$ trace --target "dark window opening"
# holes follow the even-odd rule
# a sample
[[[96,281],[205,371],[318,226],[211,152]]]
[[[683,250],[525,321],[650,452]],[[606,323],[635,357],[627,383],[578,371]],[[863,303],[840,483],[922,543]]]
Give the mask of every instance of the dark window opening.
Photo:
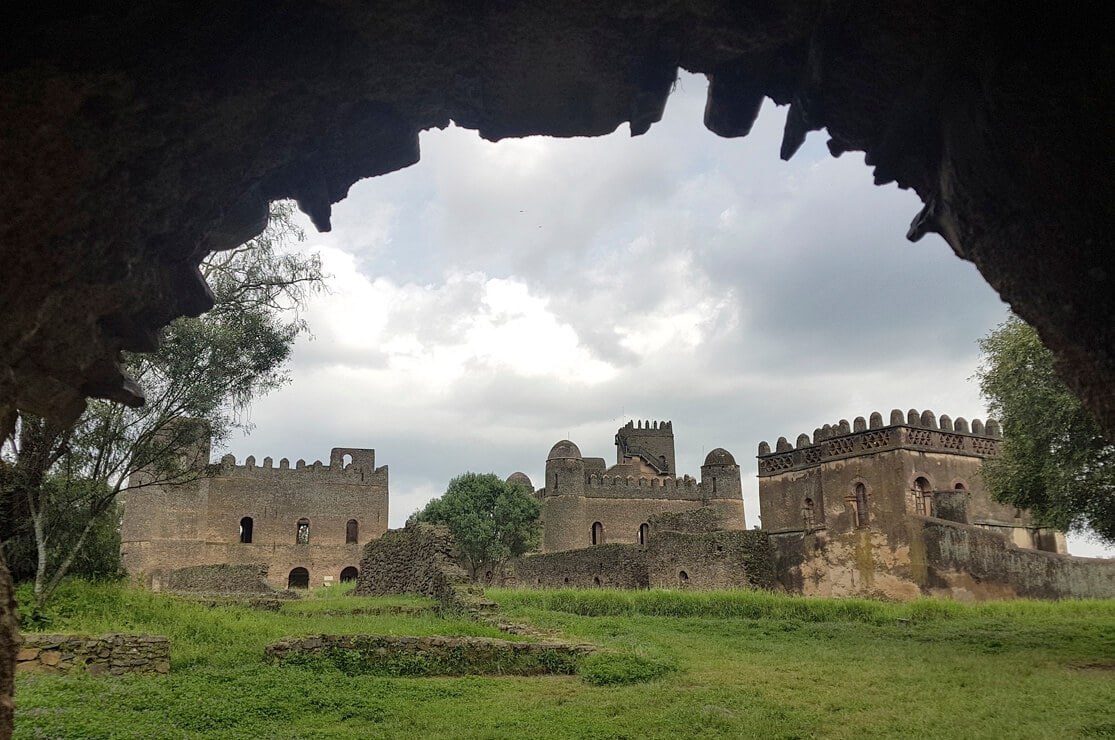
[[[599,545],[604,543],[604,529],[602,523],[598,522],[594,522],[592,526],[592,540],[591,538],[592,545]]]
[[[568,577],[566,577],[563,579],[563,583],[566,585],[568,585],[570,581]]]
[[[594,586],[598,587],[601,586],[601,580],[598,576],[594,576],[593,582]]]
[[[960,482],[959,482],[955,484],[954,489],[957,490],[966,490],[965,484]]]
[[[346,544],[356,544],[358,541],[358,522],[354,519],[350,519],[346,524]]]
[[[864,483],[856,483],[855,489],[856,528],[864,528],[868,526],[867,492]]]
[[[296,544],[308,544],[310,539],[310,522],[307,518],[302,518],[297,521],[296,538]]]
[[[288,578],[288,589],[309,589],[309,573],[307,569],[302,567],[296,567],[290,571]]]
[[[812,530],[814,527],[814,501],[810,498],[806,498],[803,503],[802,512],[803,526],[805,530]]]
[[[240,543],[251,543],[253,536],[253,519],[250,517],[243,517],[240,521]]]
[[[343,583],[356,581],[358,577],[358,569],[353,566],[348,566],[343,569],[340,574],[340,581]]]
[[[687,571],[681,570],[678,575],[679,586],[683,588],[687,586],[689,581],[689,577]]]
[[[647,544],[649,532],[649,523],[644,523],[640,525],[638,535],[638,542],[641,546]]]

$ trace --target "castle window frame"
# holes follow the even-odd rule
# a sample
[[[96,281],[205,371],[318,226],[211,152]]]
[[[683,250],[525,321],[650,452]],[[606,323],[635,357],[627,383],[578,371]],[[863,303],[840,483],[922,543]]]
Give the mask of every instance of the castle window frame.
[[[638,532],[638,544],[644,546],[647,544],[649,537],[649,524],[645,522],[640,524]]]
[[[933,485],[927,476],[923,474],[919,474],[914,480],[911,487],[911,491],[914,497],[915,513],[922,516],[931,516],[933,493],[934,489]]]
[[[810,496],[804,499],[802,510],[803,528],[807,531],[811,531],[815,525],[815,512],[814,501]]]
[[[240,520],[239,531],[239,540],[241,544],[249,544],[253,543],[254,524],[253,518],[249,516],[245,516]]]
[[[298,520],[296,526],[296,544],[303,545],[308,545],[310,542],[310,519],[303,517]]]
[[[605,533],[604,526],[600,521],[596,521],[592,524],[591,533],[591,542],[593,546],[605,544]]]
[[[357,519],[349,519],[346,523],[346,531],[345,540],[346,544],[358,544],[359,525]]]
[[[869,527],[869,517],[868,504],[869,498],[866,485],[862,482],[857,482],[854,487],[852,500],[855,512],[855,529],[863,529]]]

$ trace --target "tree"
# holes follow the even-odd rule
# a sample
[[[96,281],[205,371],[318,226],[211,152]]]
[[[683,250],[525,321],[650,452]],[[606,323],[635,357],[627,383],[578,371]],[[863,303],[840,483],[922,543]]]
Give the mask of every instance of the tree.
[[[216,306],[202,317],[177,319],[165,329],[157,353],[124,355],[124,368],[146,391],[147,403],[133,410],[111,402],[94,400],[73,427],[62,427],[32,415],[21,415],[0,456],[0,531],[15,575],[25,577],[32,572],[37,605],[41,607],[96,534],[120,495],[141,486],[182,484],[205,474],[210,441],[219,445],[235,429],[248,429],[243,413],[252,400],[290,381],[285,365],[297,336],[308,328],[298,312],[310,295],[324,288],[320,258],[284,252],[288,240],[304,238],[293,222],[293,206],[288,203],[273,204],[269,226],[259,237],[236,249],[210,256],[200,267],[215,296]]]
[[[1115,542],[1115,447],[1105,437],[1100,426],[1057,375],[1052,354],[1041,342],[1035,331],[1017,317],[1011,317],[979,342],[983,358],[976,376],[991,413],[1002,421],[1004,438],[999,457],[987,460],[982,471],[990,491],[997,500],[1030,510],[1040,523],[1066,531],[1091,531],[1107,542]]]
[[[466,473],[453,479],[442,497],[431,500],[423,509],[412,516],[412,521],[447,525],[474,581],[480,573],[490,571],[496,574],[510,557],[520,555],[538,546],[541,532],[540,520],[541,506],[531,493],[518,485],[506,482],[493,474]]]

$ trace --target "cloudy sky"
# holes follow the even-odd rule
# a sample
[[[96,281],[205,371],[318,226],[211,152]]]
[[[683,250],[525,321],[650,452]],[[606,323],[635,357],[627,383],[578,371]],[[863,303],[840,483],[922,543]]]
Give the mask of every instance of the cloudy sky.
[[[696,475],[708,449],[726,447],[742,466],[748,525],[759,524],[755,454],[759,441],[794,436],[840,419],[911,407],[970,418],[986,415],[972,376],[978,361],[976,341],[1006,317],[1006,307],[970,264],[959,260],[935,234],[911,245],[903,236],[920,203],[912,193],[876,186],[860,155],[828,156],[823,132],[814,133],[789,164],[777,158],[784,116],[769,100],[750,137],[728,141],[702,127],[704,77],[684,76],[670,100],[663,120],[642,137],[630,138],[626,125],[607,137],[573,140],[540,138],[485,143],[475,132],[456,128],[422,134],[422,160],[409,169],[358,183],[333,212],[333,232],[317,235],[307,221],[304,250],[321,252],[332,289],[305,312],[313,334],[295,347],[291,385],[253,404],[251,436],[230,440],[234,455],[327,461],[330,447],[371,447],[391,470],[391,526],[400,524],[461,472],[525,472],[541,487],[546,453],[559,438],[573,439],[585,455],[614,459],[613,433],[628,419],[670,419],[674,422],[679,471]],[[1094,546],[1077,542],[1073,552],[1096,553]]]

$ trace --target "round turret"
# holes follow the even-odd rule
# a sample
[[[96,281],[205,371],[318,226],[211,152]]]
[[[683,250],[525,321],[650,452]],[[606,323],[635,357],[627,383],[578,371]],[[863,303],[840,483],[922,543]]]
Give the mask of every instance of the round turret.
[[[568,440],[561,440],[553,446],[546,460],[573,459],[581,459],[582,455],[577,445]]]
[[[704,463],[705,466],[716,465],[735,465],[736,463],[733,456],[729,452],[722,448],[716,448],[709,452],[706,457]]]
[[[521,487],[529,492],[534,493],[534,488],[531,479],[524,473],[517,471],[509,476],[506,480],[507,483]]]

